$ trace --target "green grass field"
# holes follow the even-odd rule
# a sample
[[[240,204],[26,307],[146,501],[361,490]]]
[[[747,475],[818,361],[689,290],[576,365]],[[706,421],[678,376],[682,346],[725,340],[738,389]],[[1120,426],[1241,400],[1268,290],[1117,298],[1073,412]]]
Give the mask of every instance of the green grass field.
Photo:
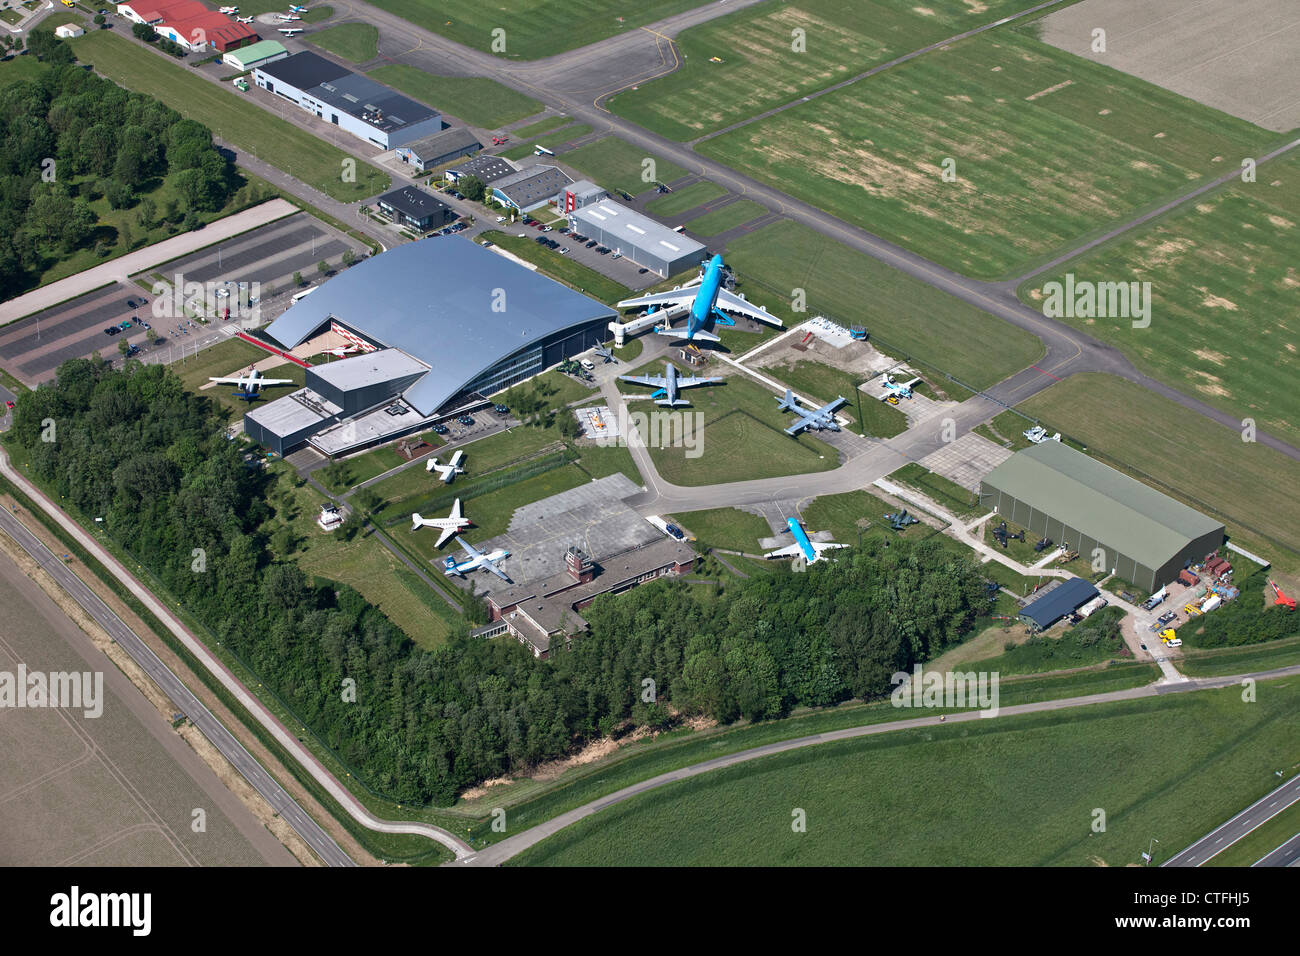
[[[976,427],[974,431],[984,437],[1014,451],[1029,447],[1032,443],[1022,435],[1033,424],[1012,410],[998,414],[991,420]]]
[[[1292,155],[1259,168],[1256,184],[1235,183],[1185,206],[1140,231],[1022,286],[1022,299],[1039,308],[1042,283],[1073,273],[1077,279],[1101,282],[1151,281],[1150,327],[1133,329],[1131,318],[1067,318],[1063,321],[1119,348],[1146,372],[1239,418],[1253,417],[1258,426],[1293,444],[1300,444],[1300,389],[1295,388],[1297,355],[1300,351],[1300,315],[1294,307],[1300,280],[1300,157]]]
[[[959,272],[988,279],[1015,274],[1104,227],[1233,166],[1240,155],[1256,155],[1280,137],[1101,65],[1057,51],[1026,35],[1003,30],[958,42],[806,104],[700,144],[699,151]],[[944,160],[954,159],[956,181],[944,181]]]
[[[310,42],[353,63],[363,63],[378,56],[378,29],[373,25],[368,23],[348,22],[335,25],[314,33],[308,38]]]
[[[858,490],[834,495],[821,495],[804,507],[802,517],[809,531],[830,531],[836,542],[857,546],[860,540],[864,544],[874,540],[894,540],[898,538],[923,538],[936,534],[934,529],[923,523],[914,524],[901,531],[894,531],[883,515],[897,512],[898,508],[869,491]]]
[[[524,60],[546,57],[618,34],[698,6],[699,0],[648,0],[633,7],[620,0],[511,0],[491,6],[473,0],[446,0],[435,5],[423,0],[377,0],[376,6],[424,28],[475,49]],[[492,48],[498,36],[505,41],[504,50]]]
[[[864,324],[878,348],[898,358],[912,357],[978,387],[985,388],[1038,360],[1044,352],[1037,338],[874,259],[851,250],[829,238],[797,224],[778,222],[729,243],[727,261],[739,274],[751,299],[760,288],[785,297],[787,308],[794,288],[806,290],[808,317],[822,313],[845,325]]]
[[[862,73],[875,65],[1030,6],[1017,0],[991,0],[971,4],[951,3],[919,5],[910,0],[798,0],[781,4],[761,4],[683,31],[676,37],[682,56],[681,66],[672,73],[611,96],[604,104],[614,112],[674,140],[689,140],[720,129]],[[795,29],[806,31],[805,52],[794,51]]]
[[[404,64],[389,64],[370,70],[367,75],[416,99],[454,116],[471,125],[494,129],[534,114],[542,108],[540,103],[492,79],[437,76]]]
[[[708,181],[700,181],[649,201],[647,205],[648,210],[656,216],[662,218],[668,218],[687,211],[724,195],[728,192],[722,187]]]
[[[861,418],[861,428],[853,428],[876,437],[887,438],[900,434],[907,429],[906,416],[896,408],[865,395],[860,395],[857,388],[858,380],[847,371],[815,361],[798,361],[791,365],[781,365],[764,369],[764,373],[789,386],[802,396],[822,404],[843,396],[847,401],[837,412],[857,422]]]
[[[713,236],[748,222],[768,213],[766,208],[751,200],[740,199],[691,220],[687,224],[688,229],[696,234],[708,237]]]
[[[480,238],[486,239],[524,260],[534,263],[546,274],[607,304],[612,304],[628,297],[630,293],[626,287],[567,256],[537,244],[531,236],[541,235],[533,230],[526,230],[532,234],[521,239],[517,234],[494,230],[489,230],[480,234]],[[563,243],[564,237],[556,237]]]
[[[549,116],[541,120],[513,131],[509,134],[519,140],[524,140],[530,137],[536,137],[573,122],[572,118],[567,116]]]
[[[699,548],[718,548],[755,554],[759,553],[758,539],[772,536],[768,522],[757,515],[732,508],[712,509],[679,513],[673,516],[676,523],[696,538]]]
[[[669,161],[652,155],[626,141],[612,135],[562,154],[563,161],[577,169],[599,185],[611,190],[621,190],[635,196],[654,187],[654,180],[669,182],[687,175],[687,170]],[[653,169],[644,162],[653,159]]]
[[[530,137],[527,142],[521,142],[500,153],[505,159],[518,160],[533,153],[538,145],[553,151],[563,144],[587,135],[593,132],[593,127],[586,124],[572,124],[557,129],[549,134],[538,137]]]
[[[1241,436],[1134,384],[1098,372],[1072,376],[1018,406],[1020,410],[1054,424],[1084,442],[1104,463],[1128,472],[1151,486],[1225,522],[1230,537],[1238,544],[1269,559],[1292,580],[1300,580],[1300,495],[1278,493],[1293,482],[1296,465],[1289,458],[1259,443],[1242,442]]]
[[[1243,704],[1239,689],[1165,696],[1052,713],[1025,715],[909,731],[817,746],[712,772],[635,798],[577,823],[515,859],[517,865],[598,865],[634,861],[639,865],[1023,865],[1123,865],[1134,863],[1153,835],[1160,839],[1157,860],[1176,852],[1277,785],[1271,768],[1291,766],[1296,758],[1293,715],[1300,704],[1300,682],[1274,682],[1263,685],[1258,703]],[[1092,832],[1094,808],[1106,811],[1106,831]],[[795,809],[806,813],[806,833],[792,830]]]
[[[221,138],[269,162],[303,182],[342,202],[355,201],[382,191],[390,185],[390,178],[365,162],[356,162],[355,182],[343,182],[344,160],[354,159],[341,150],[265,110],[241,100],[238,95],[198,77],[188,68],[134,46],[130,41],[101,30],[70,41],[80,62],[93,64],[96,70],[124,87],[150,94],[186,116],[199,117]]]
[[[650,447],[650,456],[663,479],[679,485],[715,484],[720,474],[733,481],[833,470],[839,464],[837,452],[826,443],[803,433],[795,439],[785,434],[786,417],[777,410],[776,396],[743,375],[728,376],[726,384],[689,389],[690,409],[685,409],[684,423],[690,430],[690,437],[679,447]],[[644,402],[630,401],[629,412],[649,411],[654,407]],[[628,385],[625,395],[648,394],[649,390]],[[695,413],[702,415],[702,427],[695,431]],[[693,448],[699,453],[696,457],[687,457]]]
[[[912,487],[931,498],[935,503],[959,517],[970,517],[982,512],[974,493],[944,477],[928,470],[918,463],[911,462],[889,475],[889,479],[900,484]]]

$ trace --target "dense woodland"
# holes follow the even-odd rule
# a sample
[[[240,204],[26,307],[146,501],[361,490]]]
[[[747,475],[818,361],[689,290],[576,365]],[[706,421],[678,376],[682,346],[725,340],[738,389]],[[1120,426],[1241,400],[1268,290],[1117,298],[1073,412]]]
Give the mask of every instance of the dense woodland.
[[[230,161],[215,148],[210,130],[147,96],[130,92],[74,63],[71,48],[47,31],[35,30],[28,40],[28,55],[38,57],[49,66],[36,79],[0,87],[0,298],[11,296],[35,284],[52,261],[93,244],[101,254],[129,249],[137,242],[127,218],[118,227],[101,227],[92,203],[103,198],[111,210],[131,209],[140,240],[163,220],[185,230],[198,227],[198,214],[222,209],[241,184]],[[161,209],[145,194],[155,191],[165,180],[173,187]]]

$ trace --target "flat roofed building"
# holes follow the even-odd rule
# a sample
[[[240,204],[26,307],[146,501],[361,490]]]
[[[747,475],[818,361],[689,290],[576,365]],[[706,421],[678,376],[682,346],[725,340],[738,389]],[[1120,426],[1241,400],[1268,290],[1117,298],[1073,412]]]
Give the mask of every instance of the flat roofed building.
[[[529,167],[497,180],[490,185],[491,194],[499,201],[521,212],[526,212],[554,201],[566,187],[573,181],[557,167],[542,165]]]
[[[1028,529],[1034,536],[1051,538],[1056,544],[1079,552],[1088,561],[1099,549],[1107,570],[1150,592],[1173,580],[1188,561],[1196,560],[1224,543],[1224,525],[1060,442],[1049,441],[1018,452],[988,473],[981,485],[981,502],[1009,521]]]
[[[356,74],[309,50],[254,68],[255,84],[383,149],[388,149],[426,137],[442,129],[442,119],[437,111],[404,96],[364,76]]]
[[[608,197],[608,191],[589,180],[579,180],[566,187],[563,192],[562,209],[567,213],[579,208],[585,207]]]
[[[446,170],[446,176],[453,182],[464,176],[473,176],[487,185],[519,172],[518,167],[503,157],[492,155],[482,155]]]
[[[422,172],[447,163],[464,156],[471,156],[482,149],[482,145],[472,131],[465,127],[454,127],[398,147],[396,151],[398,158]]]
[[[450,235],[409,243],[365,260],[325,282],[275,320],[265,331],[290,350],[324,329],[337,328],[375,352],[312,368],[307,374],[308,390],[329,406],[313,431],[305,432],[304,417],[296,413],[280,424],[293,428],[294,442],[281,430],[279,442],[267,441],[269,409],[298,395],[288,396],[253,411],[249,435],[282,454],[346,417],[370,412],[384,402],[400,399],[416,413],[415,417],[394,416],[417,425],[466,406],[467,396],[485,396],[538,373],[603,341],[614,310],[545,276],[520,266],[465,238]],[[370,367],[382,350],[399,352]]]
[[[405,186],[380,196],[376,203],[381,212],[394,222],[424,232],[440,227],[457,218],[454,211],[431,194],[412,186]]]
[[[1029,602],[1019,612],[1019,618],[1035,632],[1044,630],[1099,596],[1099,591],[1093,584],[1081,578],[1068,578]]]
[[[569,222],[574,229],[636,263],[665,278],[697,265],[707,255],[704,245],[670,229],[652,218],[610,200],[603,200],[569,212]]]
[[[290,52],[276,40],[263,40],[224,54],[222,60],[224,64],[241,71],[250,70],[260,65],[268,64],[288,57]]]

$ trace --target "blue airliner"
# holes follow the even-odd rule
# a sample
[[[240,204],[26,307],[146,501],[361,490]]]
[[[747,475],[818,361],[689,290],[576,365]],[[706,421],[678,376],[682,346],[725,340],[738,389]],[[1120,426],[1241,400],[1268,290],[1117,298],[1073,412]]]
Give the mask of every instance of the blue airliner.
[[[665,324],[684,312],[688,315],[686,326],[675,330],[666,324],[655,328],[658,333],[674,338],[718,342],[719,338],[705,327],[715,323],[731,326],[736,323],[726,312],[732,312],[779,327],[783,327],[781,320],[762,309],[754,306],[742,297],[723,288],[723,258],[716,253],[704,267],[700,281],[670,291],[619,301],[618,308],[650,306],[663,311]]]
[[[769,559],[802,555],[808,564],[813,564],[822,559],[822,551],[849,547],[845,545],[831,542],[815,542],[811,541],[799,519],[793,517],[787,520],[787,525],[794,539],[794,544],[768,553],[764,556]]]

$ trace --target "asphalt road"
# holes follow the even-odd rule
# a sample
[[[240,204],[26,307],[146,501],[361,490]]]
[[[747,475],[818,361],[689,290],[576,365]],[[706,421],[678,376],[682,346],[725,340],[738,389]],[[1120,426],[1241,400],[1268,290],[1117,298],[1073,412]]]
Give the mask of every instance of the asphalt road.
[[[1193,867],[1202,865],[1218,853],[1235,843],[1259,826],[1300,799],[1300,777],[1294,777],[1161,865],[1175,867]],[[1289,857],[1293,861],[1300,848],[1298,836],[1272,853],[1280,860]],[[1264,863],[1260,861],[1260,865],[1290,865],[1285,862]]]
[[[0,510],[0,528],[18,543],[132,658],[154,681],[172,701],[272,807],[303,839],[322,860],[332,866],[347,866],[356,864],[281,787],[238,741],[159,659],[143,640],[123,622],[101,599],[10,512]]]
[[[1300,865],[1300,834],[1298,834],[1251,866],[1260,867],[1291,867]]]
[[[572,824],[641,794],[715,770],[760,758],[820,744],[924,727],[936,727],[940,722],[936,716],[919,718],[850,728],[777,742],[715,758],[662,774],[622,789],[560,815],[457,861],[456,865],[489,866],[499,865]],[[1261,673],[1192,681],[1176,684],[1158,684],[1088,696],[1040,702],[1001,708],[995,717],[985,718],[977,711],[945,715],[944,725],[985,719],[995,720],[1022,714],[1071,709],[1103,703],[1137,699],[1173,693],[1220,688],[1237,684],[1247,677],[1262,679],[1300,674],[1300,665]],[[1287,785],[1300,787],[1300,777],[1296,777]]]

